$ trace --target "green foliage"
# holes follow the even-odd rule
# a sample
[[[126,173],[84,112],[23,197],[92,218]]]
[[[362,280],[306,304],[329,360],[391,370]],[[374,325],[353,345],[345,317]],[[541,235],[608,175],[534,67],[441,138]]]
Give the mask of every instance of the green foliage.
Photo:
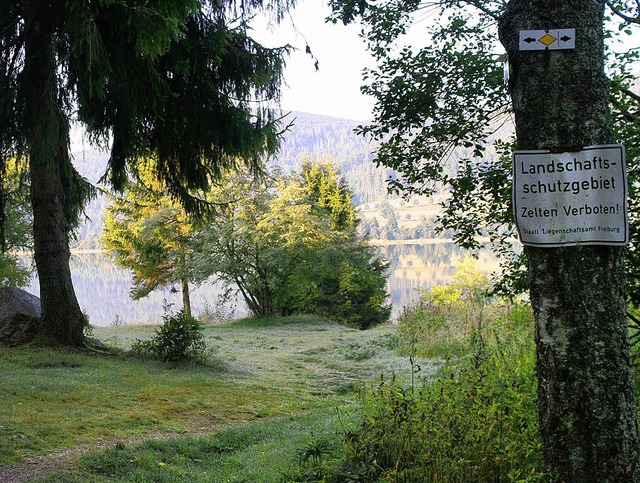
[[[361,134],[371,136],[381,144],[376,153],[376,163],[394,169],[397,174],[389,178],[389,187],[392,192],[406,196],[446,191],[451,194],[442,203],[443,210],[435,224],[440,232],[451,233],[455,242],[466,248],[479,248],[479,236],[488,236],[495,245],[508,245],[514,232],[510,205],[510,158],[501,156],[500,138],[510,141],[510,127],[506,126],[510,103],[503,76],[503,65],[496,50],[495,24],[505,4],[501,2],[436,2],[427,6],[422,1],[397,2],[389,1],[374,5],[345,0],[333,0],[334,20],[351,21],[358,15],[365,25],[363,36],[378,65],[366,72],[364,90],[377,100],[373,123],[359,128]],[[422,28],[416,21],[422,8],[430,8],[438,17],[438,21],[428,23],[421,36],[425,42],[406,45],[404,33]],[[508,256],[505,265],[509,263],[513,250],[504,249],[501,253]]]
[[[370,124],[359,127],[358,131],[379,143],[375,158],[376,164],[396,170],[388,179],[391,192],[405,196],[443,192],[450,194],[442,204],[444,209],[438,220],[439,228],[453,232],[455,242],[466,248],[479,249],[481,237],[488,237],[503,261],[501,290],[517,294],[527,289],[526,268],[521,257],[514,255],[515,230],[511,202],[513,132],[510,100],[504,76],[505,56],[498,43],[496,25],[506,6],[504,1],[441,1],[429,2],[420,0],[368,2],[357,0],[330,0],[333,11],[332,20],[347,23],[359,18],[363,23],[362,36],[377,65],[365,71],[363,91],[376,99],[374,118]],[[640,104],[637,88],[639,52],[621,41],[636,33],[640,20],[635,2],[622,0],[606,2],[610,21],[606,32],[607,72],[611,81],[611,103],[616,141],[626,146],[629,172],[630,227],[631,239],[627,277],[631,286],[630,299],[640,302],[640,258],[636,246],[640,233],[636,196],[639,152],[638,132]],[[423,22],[425,13],[434,17],[435,22]]]
[[[224,282],[237,287],[249,309],[255,315],[262,316],[277,313],[274,306],[275,300],[287,293],[293,275],[308,257],[308,253],[322,241],[329,241],[325,234],[325,225],[312,213],[311,206],[304,198],[304,192],[297,183],[287,184],[287,180],[271,175],[258,180],[245,170],[233,174],[215,189],[211,196],[218,206],[218,214],[208,220],[206,229],[201,231],[203,248],[194,259],[194,266],[203,272],[203,278],[214,273]]]
[[[398,331],[406,353],[414,352],[423,356],[450,356],[466,351],[478,337],[482,337],[484,326],[496,321],[511,309],[511,305],[489,295],[491,285],[487,275],[478,269],[474,259],[468,258],[457,264],[457,269],[450,284],[431,288],[423,294],[419,300],[409,307],[405,307],[399,319]]]
[[[627,163],[628,187],[628,208],[630,239],[631,243],[626,253],[627,287],[627,293],[630,300],[635,306],[640,306],[640,254],[637,247],[640,237],[640,213],[639,188],[640,166],[638,162],[640,158],[640,145],[637,141],[637,134],[640,127],[640,97],[637,90],[638,83],[637,66],[640,56],[640,52],[636,49],[630,51],[620,50],[620,46],[613,46],[609,52],[611,80],[611,99],[613,110],[615,136],[617,141],[624,144]],[[621,27],[630,28],[629,25],[620,24]]]
[[[32,270],[21,265],[12,251],[27,250],[32,250],[32,216],[30,212],[29,191],[27,168],[23,159],[4,160],[0,156],[0,286],[7,286],[22,287],[27,285]]]
[[[307,198],[315,207],[319,220],[328,219],[332,242],[314,246],[304,271],[295,274],[292,286],[307,287],[307,293],[295,300],[287,294],[288,301],[280,305],[284,311],[298,312],[308,311],[332,318],[344,324],[364,329],[387,321],[390,315],[390,306],[386,305],[386,264],[375,256],[375,251],[356,235],[356,228],[359,223],[352,201],[352,193],[337,169],[329,163],[316,163],[304,162],[301,173],[302,187],[307,190]]]
[[[390,313],[386,300],[386,264],[374,256],[374,250],[356,234],[357,219],[351,201],[351,193],[335,168],[328,164],[316,166],[306,163],[301,172],[286,176],[274,172],[258,181],[247,172],[236,173],[214,191],[211,198],[217,203],[218,215],[208,220],[202,235],[202,246],[192,264],[206,276],[215,273],[227,284],[237,286],[250,311],[258,317],[275,314],[312,313],[332,318],[349,325],[364,328],[387,321]]]
[[[465,481],[489,482],[498,481],[540,482],[549,480],[545,473],[537,427],[535,361],[530,314],[525,325],[516,318],[504,320],[494,326],[493,337],[485,336],[486,344],[477,345],[462,357],[445,363],[436,379],[424,379],[422,385],[405,387],[394,378],[381,380],[378,385],[362,393],[359,410],[345,422],[344,443],[346,457],[341,467],[342,478],[334,481],[367,481],[440,482]]]
[[[163,324],[151,339],[143,341],[138,340],[132,345],[132,350],[140,355],[153,357],[164,362],[178,363],[183,362],[202,362],[206,348],[200,324],[196,319],[181,311],[176,314],[165,314]]]
[[[69,153],[70,125],[76,120],[96,142],[111,148],[105,177],[117,189],[123,189],[129,174],[137,174],[140,159],[154,158],[156,178],[163,182],[172,198],[180,201],[187,211],[203,213],[211,207],[197,195],[209,190],[212,180],[219,179],[224,171],[243,164],[257,170],[263,157],[276,152],[280,136],[278,101],[287,47],[266,48],[251,38],[246,21],[256,13],[265,11],[278,21],[294,3],[287,0],[233,2],[162,0],[140,4],[136,2],[71,0],[50,4],[21,0],[0,5],[0,166],[10,157],[29,157],[34,207],[35,259],[39,266],[43,313],[43,330],[48,336],[66,344],[82,345],[81,314],[69,277],[69,260],[55,255],[68,252],[68,231],[77,225],[87,202],[96,194],[95,188],[77,173]]]
[[[335,442],[328,439],[322,439],[313,437],[304,442],[302,447],[298,449],[298,458],[300,462],[300,466],[297,470],[286,474],[282,481],[291,482],[312,482],[325,481],[326,477],[331,474],[332,466],[326,462],[331,458],[336,449]]]
[[[0,252],[0,286],[21,287],[28,285],[31,274],[31,270],[22,266],[14,256]]]
[[[331,226],[332,230],[348,231],[354,228],[358,221],[352,200],[353,194],[346,181],[335,166],[329,163],[314,163],[306,159],[302,164],[301,176],[303,180],[303,184],[309,191],[309,198],[316,202],[319,208],[329,214],[331,218]]]
[[[279,313],[315,313],[335,320],[348,326],[365,329],[388,321],[392,309],[387,302],[386,283],[387,263],[376,257],[374,248],[353,236],[334,237],[331,242],[317,246],[315,250],[309,251],[303,269],[292,274],[289,289],[276,299],[274,306]]]
[[[637,308],[630,308],[627,314],[629,319],[629,329],[630,349],[630,353],[635,370],[636,382],[636,389],[638,404],[640,404],[640,319],[640,315]]]
[[[121,196],[114,196],[107,210],[104,229],[102,233],[102,243],[118,265],[131,270],[133,274],[132,298],[137,299],[144,297],[154,290],[179,283],[183,288],[183,308],[189,315],[190,309],[188,283],[194,281],[195,275],[188,264],[196,248],[193,222],[184,209],[167,194],[165,185],[155,179],[153,172],[158,168],[153,161],[147,160],[138,166],[139,176],[136,182],[129,182]]]
[[[143,9],[133,9],[116,1],[88,7],[79,2],[71,2],[67,5],[65,29],[61,29],[69,43],[68,57],[61,59],[69,64],[68,77],[79,106],[78,116],[94,136],[102,139],[112,132],[114,141],[109,166],[109,179],[119,188],[126,180],[126,168],[135,172],[137,159],[150,152],[157,158],[157,178],[164,180],[172,196],[181,199],[190,210],[207,208],[193,194],[193,190],[207,190],[212,177],[219,177],[224,170],[242,162],[256,166],[261,155],[274,152],[277,146],[277,114],[267,104],[278,97],[286,48],[265,48],[252,39],[243,20],[264,9],[270,10],[272,17],[281,18],[291,2],[246,2],[240,10],[231,1],[213,4],[198,1],[180,2],[165,0]]]
[[[532,312],[528,306],[507,303],[488,296],[489,281],[469,258],[459,264],[457,273],[450,286],[437,288],[427,293],[420,303],[406,309],[396,336],[378,342],[410,355],[411,371],[409,384],[399,380],[395,373],[390,378],[382,376],[378,384],[362,390],[357,410],[342,413],[344,458],[341,463],[325,473],[325,481],[392,482],[400,481],[409,483],[467,481],[487,482],[502,481],[537,482],[547,481],[538,432],[536,397],[535,355]],[[436,375],[419,378],[423,363],[416,356],[447,356]],[[358,357],[366,347],[352,347],[350,353]]]

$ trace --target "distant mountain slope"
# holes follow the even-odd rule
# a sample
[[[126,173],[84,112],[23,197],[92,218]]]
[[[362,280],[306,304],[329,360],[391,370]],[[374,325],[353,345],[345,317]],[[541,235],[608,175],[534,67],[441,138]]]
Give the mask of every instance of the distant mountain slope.
[[[334,162],[340,169],[355,195],[355,202],[357,205],[384,198],[386,194],[386,180],[391,172],[389,169],[376,167],[373,162],[375,146],[363,137],[353,132],[359,123],[355,121],[306,113],[292,112],[284,121],[294,123],[285,135],[281,148],[273,163],[291,169],[299,169],[304,159],[326,160]]]

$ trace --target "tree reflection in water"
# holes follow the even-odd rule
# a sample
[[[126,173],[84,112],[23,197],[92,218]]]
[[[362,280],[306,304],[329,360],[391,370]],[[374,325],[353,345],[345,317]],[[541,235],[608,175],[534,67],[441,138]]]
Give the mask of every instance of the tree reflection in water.
[[[82,308],[89,316],[90,323],[97,326],[111,325],[116,319],[126,322],[161,322],[164,302],[173,303],[175,311],[181,307],[181,295],[177,286],[175,290],[167,289],[151,293],[148,297],[135,301],[130,298],[131,277],[128,271],[116,266],[105,253],[77,253],[72,256],[71,265],[74,286]],[[456,263],[464,258],[468,252],[451,243],[417,243],[411,244],[391,244],[379,247],[379,252],[389,263],[388,289],[393,307],[394,318],[404,306],[416,300],[420,295],[418,290],[448,283],[455,270]],[[221,287],[208,283],[193,290],[192,297],[193,312],[196,316],[208,307],[213,309],[222,291]],[[482,252],[479,258],[480,267],[491,272],[497,269],[495,258],[488,252]],[[241,303],[225,305],[223,312],[239,318],[248,313]],[[27,291],[38,295],[38,283],[34,279]]]

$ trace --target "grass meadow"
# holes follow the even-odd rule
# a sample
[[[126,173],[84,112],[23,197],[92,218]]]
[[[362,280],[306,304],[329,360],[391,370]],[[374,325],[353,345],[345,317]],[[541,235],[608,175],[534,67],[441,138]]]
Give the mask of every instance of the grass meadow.
[[[318,317],[302,316],[283,318],[248,319],[203,327],[207,350],[205,364],[169,364],[134,356],[129,350],[136,339],[145,340],[154,334],[154,326],[120,326],[93,328],[93,336],[114,349],[110,355],[34,347],[0,347],[0,480],[67,482],[110,481],[162,482],[280,482],[310,457],[317,463],[322,455],[341,451],[340,414],[347,414],[359,387],[372,384],[384,374],[396,373],[399,378],[411,378],[412,365],[408,357],[398,355],[396,327],[385,326],[363,331],[352,329]],[[438,364],[428,360],[421,361],[422,375],[434,372]]]

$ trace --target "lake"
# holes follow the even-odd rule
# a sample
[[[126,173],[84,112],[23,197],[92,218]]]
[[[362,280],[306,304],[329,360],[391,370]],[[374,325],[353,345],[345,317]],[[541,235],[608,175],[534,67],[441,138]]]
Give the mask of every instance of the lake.
[[[179,286],[154,292],[141,300],[135,301],[130,298],[131,278],[130,272],[115,265],[105,253],[75,253],[71,260],[72,279],[80,305],[88,316],[91,324],[97,326],[106,326],[118,323],[138,323],[161,322],[165,304],[173,304],[172,310],[176,311],[181,308],[181,295]],[[378,247],[379,252],[390,264],[387,288],[393,308],[393,319],[399,314],[403,307],[419,298],[419,290],[448,283],[455,272],[455,264],[464,259],[467,252],[451,243],[443,242],[429,243],[414,243],[392,244]],[[218,306],[218,298],[221,293],[221,288],[212,284],[204,284],[192,290],[192,311],[196,317],[206,310],[215,311],[236,319],[248,314],[241,301],[223,306]],[[488,253],[481,253],[478,264],[489,273],[497,269],[496,260]],[[37,281],[33,280],[26,290],[38,296],[39,292]]]

